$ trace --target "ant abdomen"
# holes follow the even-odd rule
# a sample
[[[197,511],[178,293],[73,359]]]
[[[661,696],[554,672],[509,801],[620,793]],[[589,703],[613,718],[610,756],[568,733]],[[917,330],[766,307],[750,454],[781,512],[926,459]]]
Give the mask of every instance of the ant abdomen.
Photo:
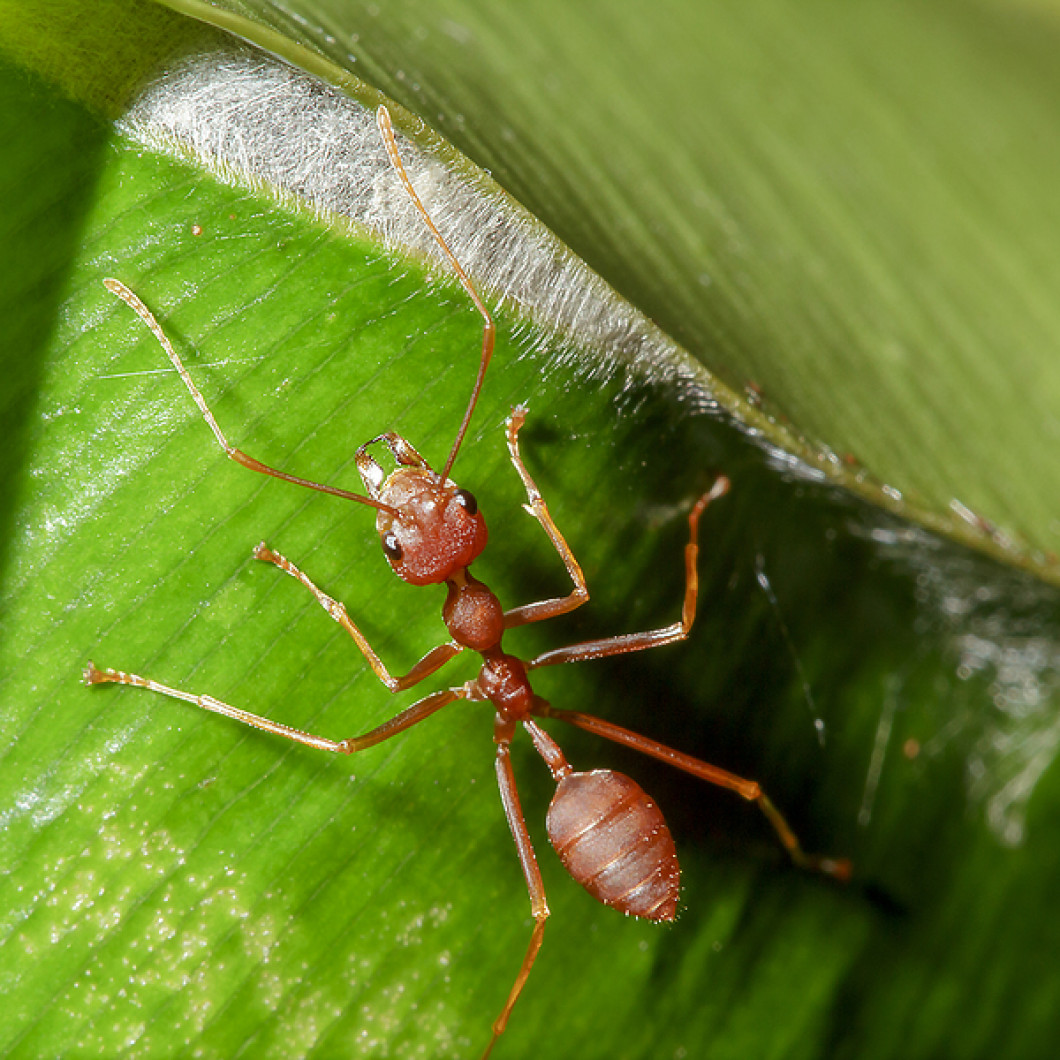
[[[561,778],[547,815],[546,825],[549,839],[569,873],[598,900],[629,915],[660,921],[672,921],[676,914],[680,871],[674,843],[660,809],[639,786],[627,776],[606,769],[587,772],[572,772]]]

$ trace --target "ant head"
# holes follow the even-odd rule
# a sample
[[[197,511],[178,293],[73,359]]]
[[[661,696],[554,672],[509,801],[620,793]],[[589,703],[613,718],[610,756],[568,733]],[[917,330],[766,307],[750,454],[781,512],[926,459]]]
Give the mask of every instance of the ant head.
[[[358,448],[355,459],[370,497],[387,507],[378,510],[376,525],[385,555],[397,575],[410,584],[419,585],[443,583],[458,570],[468,567],[487,544],[487,528],[473,495],[447,479],[443,480],[405,439],[391,431]],[[366,449],[377,442],[384,442],[399,466],[388,475]]]

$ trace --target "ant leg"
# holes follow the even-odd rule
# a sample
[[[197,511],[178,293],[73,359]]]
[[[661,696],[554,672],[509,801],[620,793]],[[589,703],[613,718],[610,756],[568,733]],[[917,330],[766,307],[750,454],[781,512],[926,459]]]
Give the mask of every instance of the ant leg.
[[[313,748],[347,754],[351,754],[384,741],[416,724],[456,699],[468,698],[464,688],[445,689],[427,696],[374,729],[362,735],[338,741],[305,732],[229,705],[208,695],[198,695],[164,685],[150,678],[111,669],[99,670],[91,661],[83,671],[84,684],[118,683],[142,688],[188,702],[203,709],[234,719],[250,726]]]
[[[527,670],[574,661],[581,661],[654,648],[685,639],[694,623],[698,597],[698,524],[700,517],[710,502],[722,496],[728,491],[731,482],[725,477],[720,475],[710,490],[699,498],[689,515],[690,538],[685,548],[686,587],[680,621],[659,629],[631,634],[624,634],[548,651],[525,664]]]
[[[667,763],[702,780],[735,792],[746,800],[756,803],[769,821],[794,864],[801,868],[817,871],[845,882],[851,877],[851,865],[848,859],[814,855],[805,853],[792,829],[757,782],[745,779],[637,733],[589,714],[553,708],[544,700],[535,697],[533,712],[538,715],[558,719]]]
[[[362,495],[288,474],[258,461],[229,444],[207,404],[156,318],[138,296],[124,284],[113,278],[106,278],[102,281],[106,287],[132,309],[150,329],[177,371],[218,442],[229,458],[249,469],[318,491],[367,504],[378,509],[388,507]]]
[[[521,406],[513,410],[507,421],[507,441],[511,460],[525,487],[529,502],[524,509],[540,523],[560,556],[575,586],[574,590],[567,596],[528,604],[507,611],[504,617],[506,629],[546,619],[572,611],[589,600],[589,592],[582,569],[553,520],[547,506],[521,458],[518,445],[518,434],[526,419],[527,409]]]
[[[463,650],[463,646],[453,641],[438,646],[427,653],[402,677],[393,677],[363,634],[350,618],[344,604],[329,596],[320,589],[294,564],[262,542],[253,551],[254,558],[272,563],[296,579],[310,591],[330,617],[338,623],[356,642],[376,676],[392,692],[403,691],[426,678]]]
[[[514,723],[498,719],[495,728],[495,740],[497,744],[496,770],[501,798],[526,882],[531,902],[531,912],[535,922],[529,946],[503,1009],[493,1024],[491,1039],[481,1059],[486,1060],[500,1036],[504,1031],[513,1008],[526,982],[541,946],[546,921],[549,915],[543,882],[521,807],[509,752],[510,741],[514,732]]]

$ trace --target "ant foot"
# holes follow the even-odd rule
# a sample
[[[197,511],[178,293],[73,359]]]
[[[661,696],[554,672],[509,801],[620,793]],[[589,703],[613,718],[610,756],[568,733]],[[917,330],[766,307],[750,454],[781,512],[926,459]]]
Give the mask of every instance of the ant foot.
[[[115,671],[98,669],[92,661],[89,661],[83,670],[82,675],[83,683],[87,686],[115,681],[116,679]]]
[[[510,436],[514,437],[522,427],[525,422],[528,412],[527,406],[521,404],[513,408],[507,420],[507,429]]]
[[[263,540],[254,548],[252,554],[254,559],[275,563],[278,557],[276,553],[271,550]]]

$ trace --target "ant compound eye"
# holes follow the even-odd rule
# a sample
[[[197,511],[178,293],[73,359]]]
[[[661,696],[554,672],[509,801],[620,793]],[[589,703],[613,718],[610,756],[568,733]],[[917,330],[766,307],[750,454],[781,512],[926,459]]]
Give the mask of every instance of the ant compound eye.
[[[477,500],[473,494],[469,491],[461,488],[456,491],[455,496],[456,500],[463,506],[469,515],[473,516],[478,513],[478,505]]]
[[[389,531],[382,537],[382,546],[385,554],[392,564],[399,563],[403,557],[403,551],[397,537],[393,531]]]

